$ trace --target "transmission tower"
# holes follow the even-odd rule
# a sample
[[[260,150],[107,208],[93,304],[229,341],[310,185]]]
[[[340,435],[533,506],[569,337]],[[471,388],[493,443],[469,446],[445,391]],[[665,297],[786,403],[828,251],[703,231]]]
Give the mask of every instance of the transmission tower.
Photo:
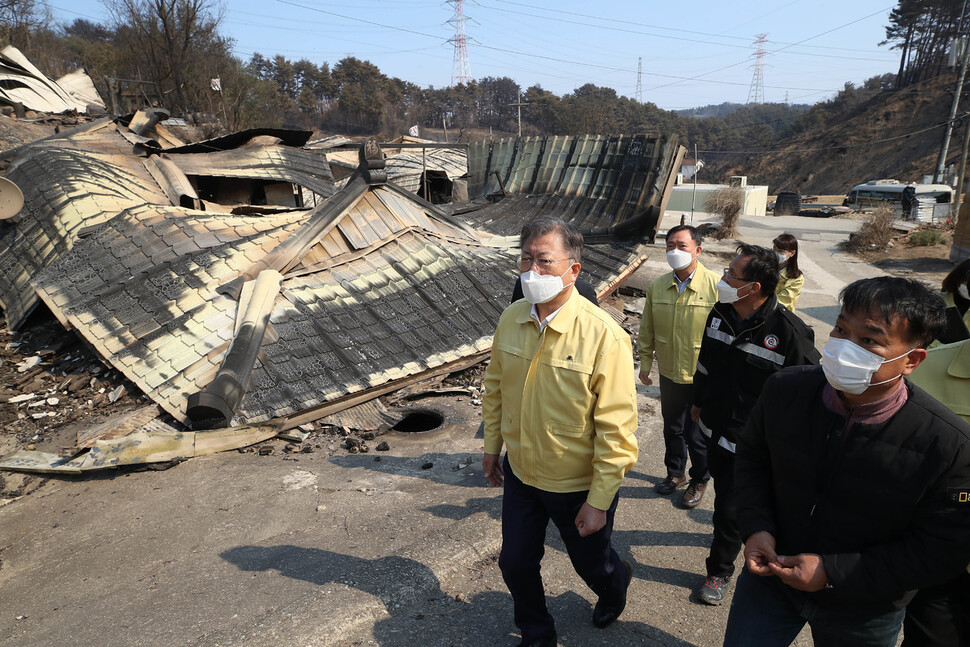
[[[472,81],[467,49],[467,40],[465,32],[466,17],[463,10],[463,0],[447,0],[447,4],[454,6],[453,18],[447,22],[454,27],[455,31],[453,38],[449,40],[454,46],[453,68],[451,85],[465,85]]]
[[[638,67],[636,89],[635,94],[635,98],[638,103],[642,103],[642,57],[638,57]]]
[[[764,80],[763,75],[764,61],[764,57],[766,53],[765,46],[767,42],[767,34],[757,34],[754,44],[757,48],[754,54],[755,60],[753,65],[754,71],[747,101],[747,104],[764,104]]]

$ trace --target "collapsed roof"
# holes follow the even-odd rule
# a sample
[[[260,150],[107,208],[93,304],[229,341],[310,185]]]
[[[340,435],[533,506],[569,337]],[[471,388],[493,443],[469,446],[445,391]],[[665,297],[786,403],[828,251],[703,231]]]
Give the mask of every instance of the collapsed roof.
[[[276,421],[279,427],[290,427],[382,394],[410,379],[480,361],[490,348],[492,331],[512,289],[518,232],[524,222],[543,213],[574,221],[588,236],[583,268],[601,295],[609,292],[642,262],[684,149],[671,137],[583,137],[523,139],[473,145],[469,152],[469,189],[478,201],[446,212],[389,181],[384,157],[372,141],[360,149],[357,169],[343,188],[335,189],[329,166],[320,154],[300,148],[309,135],[265,145],[251,145],[260,132],[238,133],[207,145],[163,148],[151,131],[135,136],[125,124],[105,121],[25,148],[12,162],[7,176],[24,190],[25,208],[0,227],[0,304],[11,328],[22,325],[32,308],[41,300],[65,326],[74,330],[175,419],[196,429]],[[496,171],[506,197],[494,197]]]
[[[15,47],[7,46],[0,53],[0,99],[11,104],[20,104],[28,109],[51,113],[75,112],[86,113],[90,105],[104,109],[105,105],[98,94],[92,81],[82,70],[77,70],[55,81],[46,76],[38,69]]]
[[[453,195],[453,182],[468,173],[467,144],[442,144],[428,140],[405,136],[383,144],[382,149],[388,181],[436,204],[451,202]],[[307,147],[325,153],[338,183],[353,174],[357,167],[357,145],[345,138],[334,136],[310,142]]]

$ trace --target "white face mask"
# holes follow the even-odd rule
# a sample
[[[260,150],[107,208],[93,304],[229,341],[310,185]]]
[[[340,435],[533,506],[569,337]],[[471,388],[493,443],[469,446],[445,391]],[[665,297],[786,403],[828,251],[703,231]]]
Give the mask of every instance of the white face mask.
[[[680,270],[689,266],[693,260],[693,254],[684,250],[675,249],[667,252],[666,255],[667,262],[670,267],[675,270]]]
[[[782,266],[786,264],[789,258],[787,254],[775,251],[775,254],[778,260],[779,265]]]
[[[957,292],[962,298],[966,300],[970,300],[970,293],[968,293],[968,284],[962,284],[957,287]]]
[[[738,295],[738,290],[752,284],[753,282],[744,285],[737,288],[731,286],[722,279],[716,284],[716,286],[718,293],[718,299],[720,302],[729,304],[736,302],[740,299],[749,295],[750,293],[740,297]]]
[[[548,302],[554,298],[566,288],[561,278],[570,272],[571,266],[560,276],[539,274],[538,272],[531,270],[520,275],[524,298],[532,304],[538,304]]]
[[[894,361],[909,354],[911,350],[895,358],[885,359],[844,338],[830,338],[824,347],[821,363],[826,378],[830,385],[837,390],[852,394],[861,394],[870,387],[887,383],[900,378],[902,373],[890,379],[870,384],[872,376],[882,364]]]

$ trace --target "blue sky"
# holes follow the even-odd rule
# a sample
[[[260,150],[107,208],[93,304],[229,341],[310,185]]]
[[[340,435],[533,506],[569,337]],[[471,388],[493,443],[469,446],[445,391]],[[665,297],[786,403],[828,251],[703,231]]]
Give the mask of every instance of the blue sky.
[[[899,52],[877,44],[884,39],[888,14],[894,5],[886,0],[815,1],[753,0],[743,3],[698,0],[694,2],[603,0],[596,2],[576,0],[464,0],[470,72],[473,78],[510,76],[524,88],[537,84],[561,96],[588,82],[614,88],[620,95],[635,97],[639,56],[642,60],[642,98],[665,109],[677,109],[726,102],[747,102],[754,72],[755,34],[767,33],[763,71],[764,99],[770,102],[812,103],[832,97],[847,82],[859,83],[872,76],[897,70]],[[385,73],[423,86],[445,87],[451,83],[454,57],[453,5],[442,1],[406,0],[348,0],[339,3],[308,0],[223,0],[222,32],[235,40],[235,54],[247,61],[254,52],[333,64],[349,54],[372,62]],[[98,0],[48,0],[56,21],[69,22],[79,17],[106,23],[109,14]]]

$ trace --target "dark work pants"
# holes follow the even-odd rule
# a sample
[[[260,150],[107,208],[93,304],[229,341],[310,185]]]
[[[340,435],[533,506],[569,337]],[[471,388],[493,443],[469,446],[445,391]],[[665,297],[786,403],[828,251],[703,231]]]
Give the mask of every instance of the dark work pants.
[[[707,482],[710,478],[707,455],[707,440],[690,416],[690,409],[693,402],[693,384],[678,384],[661,375],[660,379],[661,407],[665,448],[664,462],[668,476],[679,477],[684,476],[689,454],[691,465],[689,472],[690,479],[701,482]]]
[[[921,589],[907,607],[903,631],[904,638],[903,647],[965,647],[970,644],[970,575],[965,570],[960,576],[951,581],[938,586]]]
[[[708,450],[709,469],[715,485],[715,495],[713,518],[713,538],[709,555],[706,561],[707,576],[730,577],[734,571],[734,563],[742,547],[734,489],[734,453],[709,441]]]
[[[879,614],[864,614],[839,606],[822,608],[807,594],[789,587],[776,577],[760,577],[745,570],[738,577],[723,643],[724,647],[786,647],[792,643],[807,622],[811,626],[813,644],[817,647],[895,647],[903,619],[903,610],[891,611]]]
[[[574,524],[575,519],[589,492],[556,493],[543,491],[525,484],[515,476],[506,457],[504,461],[505,476],[502,515],[503,540],[499,563],[505,581],[513,598],[515,623],[522,632],[523,643],[556,635],[554,620],[547,610],[539,563],[543,557],[546,530],[550,519],[557,526],[575,570],[591,589],[607,604],[619,605],[624,598],[628,583],[626,570],[611,544],[613,521],[618,499],[618,494],[607,511],[607,523],[601,530],[587,537],[580,537]]]

